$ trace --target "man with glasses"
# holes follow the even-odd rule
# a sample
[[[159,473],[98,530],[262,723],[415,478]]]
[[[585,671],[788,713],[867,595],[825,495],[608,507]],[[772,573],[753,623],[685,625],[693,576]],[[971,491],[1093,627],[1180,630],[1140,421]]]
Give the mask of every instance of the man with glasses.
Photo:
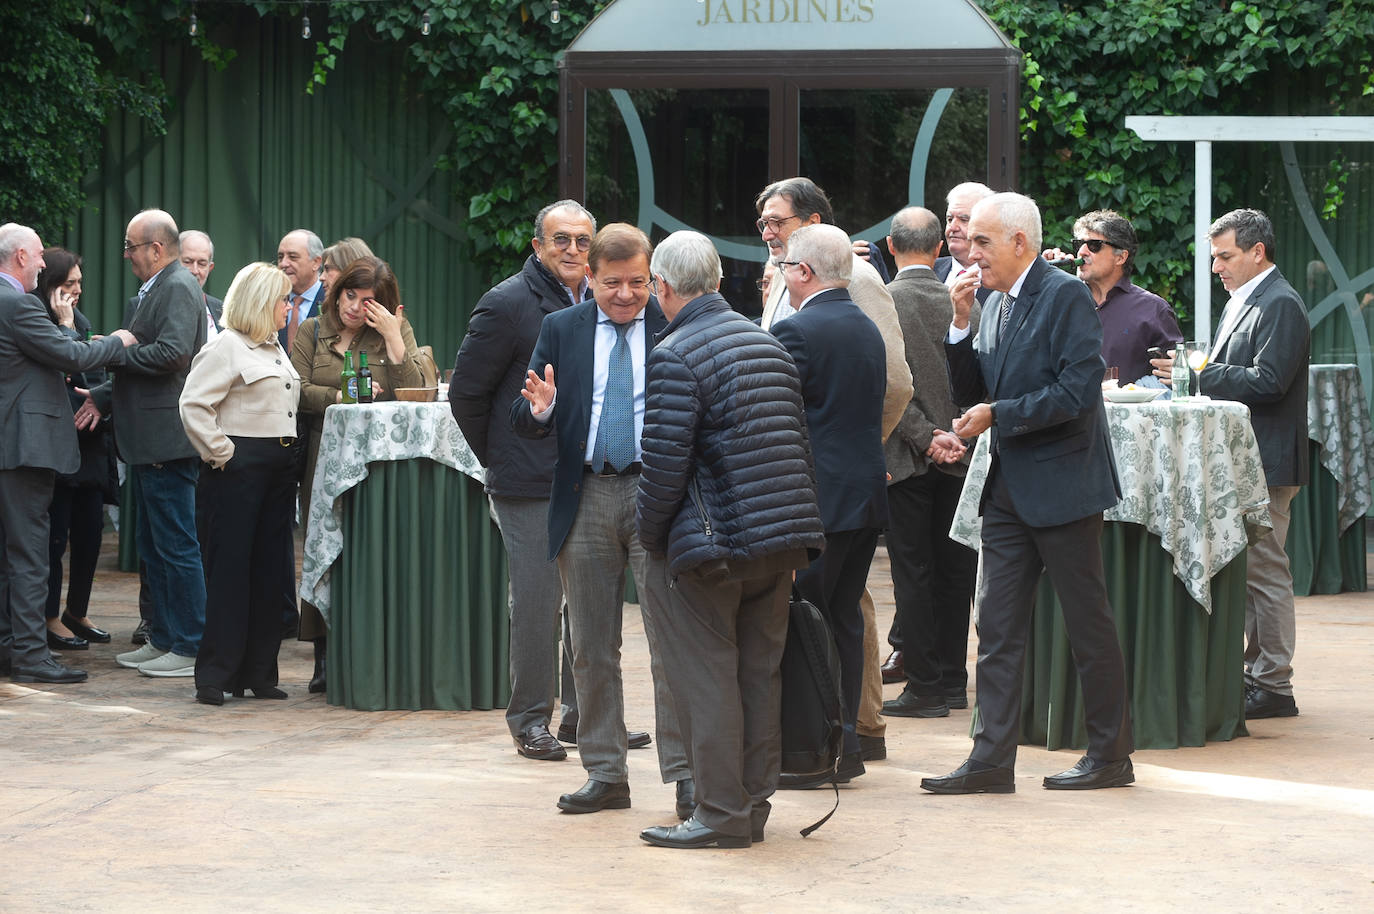
[[[204,624],[205,582],[195,520],[195,494],[201,461],[185,433],[176,408],[192,359],[207,339],[207,315],[203,294],[195,277],[179,262],[179,233],[171,215],[159,210],[145,210],[131,219],[125,232],[124,255],[141,284],[128,328],[140,342],[127,351],[124,367],[113,369],[112,379],[93,391],[76,415],[78,428],[102,413],[112,413],[118,454],[130,465],[137,510],[137,545],[145,567],[152,612],[147,643],[136,650],[116,656],[117,664],[152,677],[192,677]]]
[[[885,283],[869,261],[854,254],[847,292],[860,311],[876,325],[885,343],[886,387],[882,394],[882,436],[884,441],[897,425],[913,394],[913,378],[905,357],[905,346],[895,306]],[[834,225],[833,209],[825,191],[806,177],[794,177],[769,184],[756,198],[757,226],[774,262],[783,258],[790,237],[801,226],[820,224]],[[864,678],[858,725],[865,761],[885,758],[885,724],[882,718],[882,665],[872,597],[865,589],[861,602],[864,619]],[[772,283],[763,310],[761,326],[768,330],[797,312],[788,285],[779,274]],[[792,788],[791,778],[784,776],[783,787]]]
[[[1103,358],[1108,369],[1116,368],[1121,383],[1134,382],[1152,373],[1147,350],[1153,347],[1168,349],[1184,338],[1172,308],[1161,297],[1130,282],[1138,244],[1134,228],[1128,220],[1111,210],[1099,210],[1082,215],[1073,225],[1074,238],[1069,252],[1056,248],[1047,249],[1042,256],[1051,261],[1077,257],[1083,261],[1077,268],[1077,276],[1086,283],[1094,299],[1103,330]]]
[[[561,796],[557,806],[569,814],[630,807],[620,652],[625,571],[628,563],[636,581],[649,651],[655,698],[660,772],[664,783],[676,782],[677,812],[685,820],[695,807],[694,788],[658,648],[658,616],[666,602],[663,580],[646,576],[646,554],[635,531],[635,505],[641,466],[640,445],[645,409],[645,365],[647,354],[667,322],[658,302],[651,298],[650,242],[641,230],[620,222],[603,228],[592,239],[587,255],[594,298],[547,315],[530,358],[524,387],[509,408],[510,421],[519,435],[538,440],[556,437],[556,461],[547,517],[547,559],[556,560],[568,613],[573,672],[579,704],[576,739],[587,780],[581,789]]]

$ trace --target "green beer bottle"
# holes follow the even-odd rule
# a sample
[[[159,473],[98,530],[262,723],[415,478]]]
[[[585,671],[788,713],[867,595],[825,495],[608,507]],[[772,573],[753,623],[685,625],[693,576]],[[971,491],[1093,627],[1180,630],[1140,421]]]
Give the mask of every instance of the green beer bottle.
[[[368,366],[368,357],[366,351],[359,351],[360,364],[357,374],[357,403],[372,403],[374,399],[372,379],[372,373]]]
[[[348,404],[356,404],[358,400],[358,376],[353,366],[352,350],[347,350],[344,354],[344,366],[341,376],[341,403]]]

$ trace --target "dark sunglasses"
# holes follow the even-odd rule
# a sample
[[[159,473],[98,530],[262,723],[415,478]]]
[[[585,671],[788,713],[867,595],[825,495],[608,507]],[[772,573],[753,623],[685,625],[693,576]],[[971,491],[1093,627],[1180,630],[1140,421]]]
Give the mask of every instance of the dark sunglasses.
[[[1099,253],[1104,245],[1110,246],[1123,251],[1124,249],[1107,241],[1100,239],[1074,239],[1072,244],[1075,251],[1086,245],[1091,253]]]

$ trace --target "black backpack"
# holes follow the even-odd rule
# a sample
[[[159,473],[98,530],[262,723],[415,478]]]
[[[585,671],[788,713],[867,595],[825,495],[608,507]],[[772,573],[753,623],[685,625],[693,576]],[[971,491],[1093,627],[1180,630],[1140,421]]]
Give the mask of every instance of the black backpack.
[[[842,750],[843,729],[840,684],[840,661],[830,627],[818,609],[794,590],[789,609],[789,626],[780,666],[781,682],[781,772],[804,776],[816,776],[836,773]],[[839,791],[836,785],[836,806],[822,819],[800,832],[804,837],[826,822],[838,806]]]

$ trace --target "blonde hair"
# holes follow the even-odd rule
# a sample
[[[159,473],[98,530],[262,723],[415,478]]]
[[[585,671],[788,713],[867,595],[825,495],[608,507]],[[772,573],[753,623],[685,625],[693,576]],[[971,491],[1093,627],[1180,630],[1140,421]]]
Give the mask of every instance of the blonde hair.
[[[286,295],[292,286],[286,274],[271,263],[258,262],[247,265],[236,274],[225,297],[222,319],[225,327],[235,330],[255,341],[266,341],[277,332],[275,307]]]

